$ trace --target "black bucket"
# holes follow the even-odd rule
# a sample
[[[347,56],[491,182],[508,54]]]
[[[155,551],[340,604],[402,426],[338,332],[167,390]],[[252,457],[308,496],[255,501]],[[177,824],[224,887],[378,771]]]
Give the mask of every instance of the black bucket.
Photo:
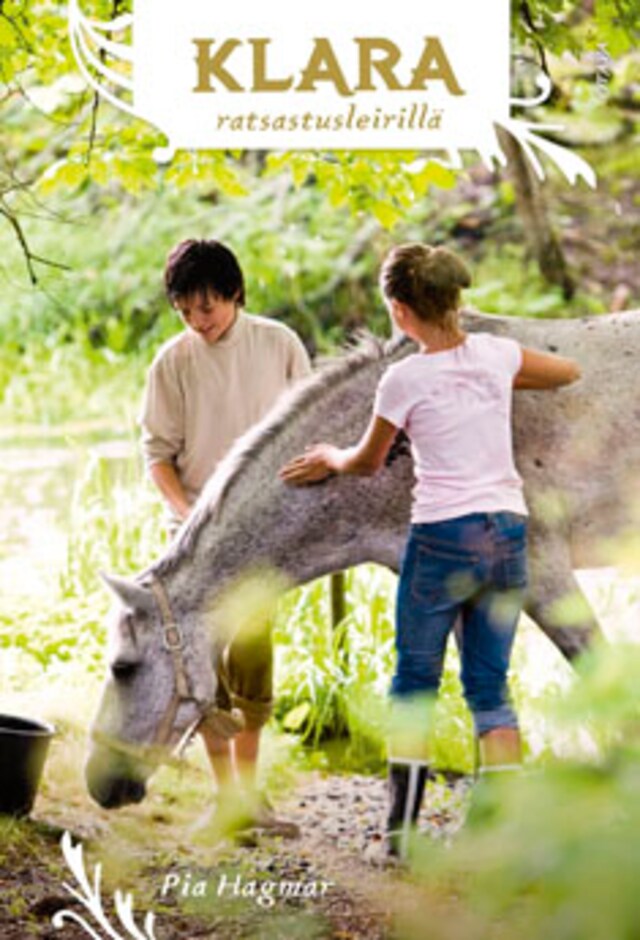
[[[8,814],[14,816],[27,816],[33,807],[50,741],[56,730],[52,725],[43,722],[10,715],[0,714],[0,814]]]

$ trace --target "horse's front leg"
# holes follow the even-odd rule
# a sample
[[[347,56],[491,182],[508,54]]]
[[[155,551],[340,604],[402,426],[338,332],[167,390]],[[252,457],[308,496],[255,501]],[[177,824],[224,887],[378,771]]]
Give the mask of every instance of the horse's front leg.
[[[524,610],[528,614],[571,663],[596,642],[603,639],[602,631],[592,608],[577,581],[572,568],[568,542],[561,534],[547,532],[531,539],[529,551],[529,588]]]

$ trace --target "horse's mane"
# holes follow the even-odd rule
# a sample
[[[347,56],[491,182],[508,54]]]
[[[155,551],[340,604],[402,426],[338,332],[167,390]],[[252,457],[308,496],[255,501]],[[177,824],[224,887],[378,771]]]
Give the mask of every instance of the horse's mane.
[[[399,348],[409,342],[404,337],[387,341],[381,340],[366,332],[359,336],[356,347],[318,370],[283,398],[256,426],[240,437],[219,465],[205,486],[188,519],[168,548],[164,556],[150,568],[157,577],[170,573],[184,556],[192,552],[202,530],[212,520],[220,521],[226,498],[233,485],[247,467],[259,457],[274,438],[298,416],[304,413],[328,390],[353,379],[354,375],[371,365],[393,355]]]

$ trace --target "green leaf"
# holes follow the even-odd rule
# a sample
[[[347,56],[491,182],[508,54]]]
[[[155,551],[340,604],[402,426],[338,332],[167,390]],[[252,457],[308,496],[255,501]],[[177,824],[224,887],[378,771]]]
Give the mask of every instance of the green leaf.
[[[311,710],[311,706],[307,701],[290,710],[285,716],[283,722],[283,726],[285,730],[293,732],[299,731],[308,717]]]
[[[40,183],[40,188],[43,193],[49,193],[61,188],[70,189],[75,189],[88,179],[88,168],[84,163],[76,162],[62,161],[49,171],[42,179]]]
[[[10,22],[4,17],[0,17],[0,47],[4,50],[14,49],[18,44],[16,31]]]
[[[403,213],[390,203],[382,201],[378,201],[373,204],[371,208],[371,212],[380,223],[387,229],[391,229],[403,219]]]

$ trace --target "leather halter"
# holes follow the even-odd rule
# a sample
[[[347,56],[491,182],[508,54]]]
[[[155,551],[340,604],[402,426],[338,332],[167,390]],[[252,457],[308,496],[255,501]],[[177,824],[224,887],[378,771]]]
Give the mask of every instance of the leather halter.
[[[166,590],[160,580],[152,574],[147,582],[155,598],[160,614],[163,633],[162,641],[164,649],[171,655],[174,669],[175,689],[157,731],[153,744],[157,746],[168,745],[179,707],[184,702],[194,702],[199,715],[190,725],[182,736],[179,752],[183,751],[197,730],[206,724],[215,733],[222,737],[230,737],[244,728],[244,719],[235,707],[229,712],[223,711],[217,707],[214,701],[203,701],[198,699],[194,693],[189,675],[186,668],[184,655],[185,645],[184,633],[174,617]]]
[[[200,703],[194,695],[184,658],[185,642],[183,631],[174,618],[166,591],[160,580],[153,575],[148,582],[154,596],[160,613],[163,635],[162,640],[164,649],[171,655],[174,669],[175,683],[174,691],[158,729],[154,744],[164,745],[169,742],[173,726],[180,704],[184,702],[195,702],[199,712],[199,717],[186,734],[191,736],[207,711],[207,706]]]

